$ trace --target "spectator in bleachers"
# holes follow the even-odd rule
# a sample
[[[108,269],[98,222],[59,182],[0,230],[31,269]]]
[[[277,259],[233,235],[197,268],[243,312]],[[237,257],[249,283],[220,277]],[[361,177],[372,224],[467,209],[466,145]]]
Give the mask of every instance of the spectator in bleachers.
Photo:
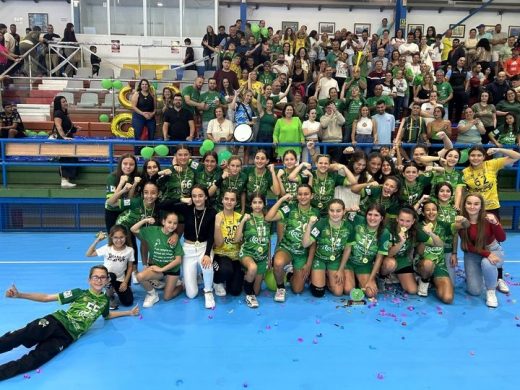
[[[286,150],[293,149],[299,157],[301,153],[301,147],[297,146],[287,146],[281,147],[277,144],[284,143],[297,143],[304,144],[305,138],[302,129],[302,123],[298,117],[294,115],[294,109],[292,104],[286,104],[282,111],[282,117],[278,119],[275,125],[273,136],[273,143],[276,147],[276,155],[281,160]]]
[[[230,66],[231,64],[231,57],[224,57],[222,61],[222,69],[217,70],[214,75],[217,82],[217,86],[220,91],[223,87],[222,83],[224,78],[225,78],[229,81],[230,85],[234,90],[238,90],[239,87],[238,78],[235,72],[231,70]]]
[[[490,95],[488,91],[482,91],[479,97],[479,101],[472,106],[472,108],[475,113],[475,117],[481,120],[487,132],[482,136],[482,143],[486,145],[489,141],[488,134],[496,129],[497,119],[496,114],[496,110],[495,105],[491,104]]]
[[[224,107],[220,106],[213,107],[213,114],[214,118],[209,121],[207,127],[207,133],[206,138],[213,141],[216,145],[214,151],[218,153],[224,150],[230,150],[229,146],[221,146],[217,144],[224,142],[229,142],[233,141],[233,135],[234,127],[233,123],[229,120],[225,118]]]
[[[415,42],[415,36],[413,32],[409,32],[407,35],[407,39],[406,43],[401,44],[398,49],[401,56],[405,56],[406,60],[407,63],[411,63],[413,54],[418,53],[419,53],[419,48],[417,44]]]
[[[456,67],[452,69],[451,75],[449,79],[453,92],[453,98],[450,102],[449,110],[450,112],[449,116],[454,122],[458,122],[461,118],[461,115],[464,107],[467,103],[467,92],[469,89],[469,82],[470,76],[465,67],[466,61],[464,56],[458,59]]]
[[[515,117],[515,123],[518,124],[520,120],[520,100],[517,99],[517,94],[514,89],[508,89],[506,93],[506,98],[498,103],[496,104],[497,126],[502,126],[505,122],[505,117],[507,113],[513,114]]]
[[[518,47],[515,47],[511,48],[511,57],[507,58],[503,61],[503,67],[507,77],[511,78],[515,76],[520,75],[520,56],[519,58],[520,48]]]
[[[433,143],[438,144],[443,143],[442,139],[437,135],[442,132],[446,134],[450,137],[452,132],[451,121],[443,119],[445,113],[444,108],[438,106],[433,109],[433,116],[434,120],[427,124],[427,142],[431,144]]]
[[[0,74],[4,72],[10,65],[9,64],[11,60],[13,62],[18,60],[18,56],[11,54],[5,45],[6,42],[4,36],[5,36],[0,30]]]
[[[54,125],[52,133],[56,139],[67,140],[73,139],[75,133],[82,129],[79,127],[74,125],[71,120],[68,113],[68,103],[65,97],[59,95],[54,98],[53,105],[53,117]],[[61,178],[61,188],[73,188],[77,185],[69,181],[76,178],[78,171],[78,166],[61,166],[59,170]],[[60,157],[57,161],[64,163],[78,163],[78,157]]]
[[[377,133],[377,125],[374,119],[370,118],[370,111],[368,106],[364,105],[360,109],[358,118],[354,121],[352,125],[352,129],[351,140],[353,145],[356,145],[358,143],[371,143],[378,144]],[[364,146],[363,148],[367,153],[371,148]]]
[[[383,101],[385,104],[385,109],[389,112],[394,112],[394,101],[391,96],[383,96],[383,86],[380,84],[375,86],[374,92],[373,96],[367,99],[366,101],[371,113],[375,113],[377,109],[376,108],[380,101]]]
[[[39,26],[34,26],[33,30],[23,38],[23,39],[20,43],[20,53],[22,56],[30,50],[36,45],[40,42],[45,42]],[[39,59],[38,54],[36,50],[32,50],[28,56],[24,60],[24,72],[28,77],[31,73],[33,76],[44,73],[39,69]]]
[[[510,88],[510,84],[504,71],[499,71],[494,81],[487,85],[486,90],[489,91],[492,99],[490,100],[495,104],[497,104],[505,98],[506,91]]]
[[[367,96],[369,97],[374,96],[374,91],[375,87],[383,83],[385,78],[385,73],[386,73],[383,60],[378,59],[371,62],[375,64],[373,70],[368,74],[367,79]]]
[[[333,70],[331,66],[326,66],[324,74],[318,77],[315,95],[319,100],[324,99],[329,97],[329,91],[332,87],[339,91],[338,83],[332,76]]]
[[[378,136],[377,137],[379,144],[384,145],[390,145],[392,136],[395,130],[395,117],[391,114],[387,112],[387,107],[384,99],[382,99],[377,101],[376,106],[376,114],[372,116],[372,118],[376,124]]]
[[[486,26],[483,24],[481,24],[476,27],[478,31],[476,38],[478,42],[479,41],[482,39],[486,39],[490,40],[492,39],[492,35],[491,32],[485,30]]]
[[[482,137],[486,134],[486,130],[481,120],[475,117],[475,111],[470,107],[465,108],[465,118],[458,122],[458,127],[457,143],[472,144],[482,144]]]
[[[212,47],[216,47],[224,37],[222,36],[220,40],[220,28],[224,26],[219,26],[219,35],[215,34],[214,30],[212,26],[208,25],[206,29],[206,33],[203,38],[203,42],[205,42]],[[204,62],[205,66],[205,70],[209,70],[213,69],[213,57],[205,60]],[[204,45],[203,54],[204,57],[208,56],[209,57],[214,53]]]
[[[220,106],[226,106],[227,104],[226,98],[220,94],[217,90],[217,83],[215,78],[208,78],[208,90],[200,95],[200,101],[205,103],[205,107],[202,111],[202,125],[201,130],[199,133],[199,138],[204,139],[206,130],[210,121],[215,118],[215,109]]]
[[[100,67],[101,59],[96,53],[97,53],[97,47],[95,46],[90,46],[90,51],[92,52],[90,56],[90,61],[92,69],[92,75],[94,76],[98,76]]]
[[[480,93],[483,89],[489,82],[488,76],[492,69],[488,68],[485,75],[482,71],[481,72],[482,68],[480,64],[475,64],[471,69],[471,77],[469,83],[469,88],[468,105],[471,106],[477,102],[479,98]]]
[[[18,112],[15,110],[16,106],[10,102],[6,102],[2,104],[3,108],[3,112],[0,113],[0,138],[21,138],[25,137],[24,130],[24,126],[21,118]]]
[[[342,142],[343,136],[342,126],[344,125],[345,119],[333,101],[329,101],[325,109],[325,114],[320,119],[321,128],[319,134],[319,136],[322,142],[331,143],[338,143]],[[343,147],[329,147],[327,150],[333,161],[339,162],[342,153]]]
[[[421,140],[426,140],[421,138],[421,134],[426,134],[426,124],[424,120],[420,115],[421,107],[419,103],[413,103],[411,109],[411,115],[403,119],[400,124],[397,134],[395,138],[395,144],[399,147],[401,142],[406,143],[417,143]]]
[[[491,67],[492,54],[490,42],[488,39],[484,38],[479,40],[477,44],[476,51],[476,56],[475,61],[481,65],[484,72]],[[492,68],[492,73],[494,76],[494,72]]]
[[[423,117],[426,124],[427,124],[433,121],[434,117],[433,113],[435,108],[439,107],[443,108],[443,105],[438,102],[437,97],[437,91],[431,91],[427,102],[421,104],[421,117]],[[422,100],[417,98],[416,103],[420,104]]]
[[[70,22],[66,24],[63,36],[62,42],[68,46],[78,46],[76,35],[75,37],[74,25]],[[77,51],[68,61],[69,61],[64,70],[63,75],[66,77],[70,77],[77,72],[74,67],[78,67],[81,60],[81,51]],[[63,52],[66,57],[69,57],[76,49],[72,47],[70,48],[64,48]]]
[[[195,135],[195,124],[192,112],[183,108],[183,100],[181,94],[178,93],[173,96],[173,107],[166,110],[164,114],[164,121],[162,129],[163,137],[165,141],[171,140],[174,141],[192,141]]]
[[[458,59],[462,57],[465,57],[465,50],[463,45],[461,44],[459,39],[455,38],[452,42],[452,49],[448,54],[448,64],[452,66],[452,68],[455,68],[457,64]],[[477,57],[478,55],[478,49],[477,51]]]
[[[154,140],[155,138],[156,123],[155,119],[156,105],[156,100],[154,95],[151,90],[149,81],[145,79],[141,79],[138,84],[136,89],[131,98],[132,116],[132,126],[134,129],[134,138],[137,140],[141,140],[143,134],[143,130],[146,126],[147,134],[146,140]],[[141,147],[136,147],[136,153],[137,155]]]
[[[45,62],[47,67],[48,73],[57,66],[60,60],[58,53],[53,49],[49,48],[47,43],[46,47],[46,50],[44,51],[45,55]],[[47,33],[43,35],[46,42],[55,43],[60,41],[61,37],[54,32],[54,28],[52,24],[47,25]],[[58,69],[49,76],[53,76],[59,73],[59,69]]]

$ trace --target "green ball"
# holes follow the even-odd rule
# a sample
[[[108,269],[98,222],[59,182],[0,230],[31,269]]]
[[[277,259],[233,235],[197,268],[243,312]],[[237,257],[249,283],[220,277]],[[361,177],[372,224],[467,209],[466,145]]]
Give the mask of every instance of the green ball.
[[[162,157],[163,157],[167,156],[169,152],[169,148],[165,145],[159,145],[154,148],[155,153],[159,156]]]
[[[113,85],[111,80],[109,79],[103,79],[101,83],[102,87],[106,89],[111,89]]]
[[[37,135],[42,136],[48,136],[48,133],[44,131],[41,131],[37,133],[39,134]]]
[[[117,90],[118,90],[122,89],[123,85],[123,83],[119,80],[114,80],[112,83],[112,87]]]
[[[459,164],[463,164],[467,162],[468,160],[469,155],[468,153],[468,149],[464,149],[460,151]]]
[[[269,290],[273,292],[277,290],[277,284],[274,275],[273,269],[268,269],[265,274],[264,279],[266,286]],[[284,278],[284,284],[285,284],[287,280],[285,275]]]
[[[227,150],[224,150],[219,153],[218,154],[218,164],[221,165],[225,161],[227,162],[232,155],[232,153],[231,152]]]
[[[205,139],[202,144],[202,148],[203,148],[207,151],[211,151],[213,150],[215,146],[213,141],[208,139]]]
[[[99,117],[100,122],[109,122],[109,116],[106,114],[101,114]]]
[[[365,296],[364,291],[358,288],[355,288],[351,290],[350,294],[350,298],[354,301],[361,301]]]
[[[141,156],[146,159],[151,159],[154,154],[154,148],[150,147],[143,147],[145,148],[141,149]]]

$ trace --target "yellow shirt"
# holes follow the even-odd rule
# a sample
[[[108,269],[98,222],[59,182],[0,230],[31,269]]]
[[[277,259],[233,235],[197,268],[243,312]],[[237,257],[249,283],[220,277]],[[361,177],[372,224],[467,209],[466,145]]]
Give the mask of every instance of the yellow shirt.
[[[474,192],[479,193],[483,196],[485,203],[485,210],[492,210],[500,208],[497,183],[497,177],[498,171],[506,165],[507,158],[503,157],[487,161],[486,160],[481,168],[476,170],[471,167],[463,168],[463,179],[468,188],[468,192]]]
[[[453,46],[452,39],[450,38],[444,37],[441,42],[442,42],[443,46],[443,51],[442,49],[441,57],[442,61],[446,61],[448,59],[448,55],[451,50],[452,50]]]
[[[241,217],[241,213],[234,212],[232,216],[223,215],[223,222],[220,228],[222,235],[224,238],[224,243],[220,246],[215,248],[214,253],[221,256],[225,256],[230,258],[233,260],[238,260],[238,255],[240,248],[240,243],[233,243],[236,231]]]
[[[237,78],[240,79],[241,75],[241,69],[240,65],[234,64],[236,63],[231,63],[230,66],[230,70],[236,73],[237,74]]]
[[[306,48],[306,46],[307,38],[305,37],[303,38],[296,38],[295,43],[295,49],[294,54],[296,55],[301,48]]]

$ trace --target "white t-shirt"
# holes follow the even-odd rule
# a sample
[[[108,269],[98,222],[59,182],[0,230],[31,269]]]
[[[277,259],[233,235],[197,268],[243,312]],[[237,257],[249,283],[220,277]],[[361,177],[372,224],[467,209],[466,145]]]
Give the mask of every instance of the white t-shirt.
[[[321,122],[317,121],[312,122],[308,120],[307,120],[303,122],[302,126],[302,130],[304,129],[314,131],[318,131],[320,128],[320,123]],[[318,138],[318,132],[316,132],[316,133],[305,137],[306,140],[317,140]]]
[[[104,257],[104,265],[108,270],[110,272],[116,274],[116,280],[120,282],[124,281],[126,271],[130,263],[135,261],[133,248],[127,245],[123,250],[119,251],[115,250],[112,246],[104,245],[96,250],[96,255]]]
[[[319,82],[320,89],[318,97],[319,100],[328,98],[329,96],[329,92],[330,88],[336,88],[338,91],[338,84],[336,80],[332,78],[329,79],[325,77],[322,77]]]

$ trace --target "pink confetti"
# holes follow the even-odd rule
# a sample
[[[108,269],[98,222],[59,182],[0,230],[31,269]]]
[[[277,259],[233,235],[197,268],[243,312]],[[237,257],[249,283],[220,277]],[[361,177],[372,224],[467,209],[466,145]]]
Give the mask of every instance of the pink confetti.
[[[473,351],[471,351],[469,352],[470,356],[475,356],[475,352]]]
[[[140,314],[139,320],[142,320],[143,318],[142,314],[141,316]]]
[[[377,378],[378,380],[382,380],[384,379],[384,375],[381,373],[377,373]]]
[[[318,324],[320,324],[322,322],[318,319],[316,319],[315,323]]]
[[[413,306],[409,306],[408,305],[407,310],[412,311],[416,310],[415,309]]]
[[[271,330],[271,327],[272,326],[268,325],[264,328],[267,330]]]
[[[36,373],[40,374],[41,373],[41,369],[37,369],[36,372]]]
[[[313,344],[318,344],[318,340],[317,339],[313,339]]]
[[[213,319],[213,316],[212,315],[208,315],[208,319],[211,319],[209,320]]]
[[[29,379],[32,377],[28,374],[24,374],[23,377],[25,379]]]
[[[401,324],[403,326],[407,326],[407,323],[403,321]]]
[[[300,343],[302,343],[304,341],[303,338],[301,338],[301,337],[296,340]]]

